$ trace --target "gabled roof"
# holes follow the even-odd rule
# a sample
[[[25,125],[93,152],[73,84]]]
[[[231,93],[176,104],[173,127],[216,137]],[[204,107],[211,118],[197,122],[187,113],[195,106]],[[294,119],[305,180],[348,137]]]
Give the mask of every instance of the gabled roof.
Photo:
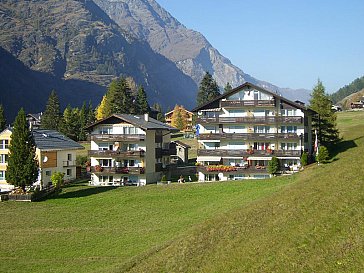
[[[216,103],[220,100],[230,96],[235,93],[245,88],[246,87],[258,90],[271,95],[276,98],[280,98],[279,99],[287,104],[302,110],[309,111],[313,113],[317,113],[315,111],[301,104],[294,102],[283,97],[279,95],[278,94],[260,87],[248,82],[245,82],[245,83],[233,89],[226,93],[225,93],[210,101],[201,106],[197,107],[192,110],[192,112],[197,112],[201,110],[206,109],[211,105],[215,108],[216,108]]]
[[[174,112],[174,108],[173,110],[165,113],[165,116],[170,114]],[[193,115],[193,112],[190,111],[184,108],[185,111],[190,114]]]
[[[179,130],[155,119],[150,117],[148,117],[148,121],[145,120],[145,116],[143,115],[120,114],[119,114],[112,114],[112,115],[93,124],[85,128],[88,130],[90,130],[96,126],[100,124],[107,124],[107,121],[116,118],[121,121],[131,124],[144,130],[158,130],[156,129],[168,130],[172,132],[178,132]]]
[[[12,128],[10,127],[5,128],[1,133],[0,131],[0,136],[6,132],[11,132],[12,134]]]
[[[37,148],[41,150],[67,150],[84,149],[84,147],[78,143],[65,136],[57,131],[53,130],[49,130],[37,129],[32,131],[33,133],[34,140]]]
[[[187,149],[191,148],[191,146],[184,143],[178,140],[174,141],[171,142],[173,142],[180,146],[184,148],[188,148]]]
[[[29,113],[25,116],[28,117],[32,117],[38,121],[42,120],[41,119],[41,116],[44,114],[41,112],[39,113]]]

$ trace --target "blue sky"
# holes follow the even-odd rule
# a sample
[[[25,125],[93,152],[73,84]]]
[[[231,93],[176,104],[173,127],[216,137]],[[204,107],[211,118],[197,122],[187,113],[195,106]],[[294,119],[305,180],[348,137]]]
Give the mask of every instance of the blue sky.
[[[245,72],[261,80],[265,80],[281,87],[300,88],[312,89],[320,77],[328,93],[334,92],[355,79],[364,75],[364,0],[358,0],[225,0],[155,0],[184,25],[202,33],[216,49]]]

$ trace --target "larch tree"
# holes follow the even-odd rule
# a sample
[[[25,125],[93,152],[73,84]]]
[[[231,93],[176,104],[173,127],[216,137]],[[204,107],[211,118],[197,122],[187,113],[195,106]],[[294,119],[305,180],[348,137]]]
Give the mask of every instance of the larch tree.
[[[37,181],[38,175],[38,162],[36,158],[35,148],[35,144],[34,139],[32,133],[29,129],[29,127],[24,110],[21,108],[15,120],[11,137],[9,148],[9,154],[7,171],[6,175],[7,177],[7,181],[12,185],[20,187],[24,190],[26,186],[32,185],[33,183]]]
[[[48,101],[46,105],[46,108],[41,120],[41,128],[43,129],[58,130],[59,128],[61,118],[60,105],[59,99],[57,95],[55,90],[52,90],[52,91],[48,99]]]
[[[171,119],[171,125],[176,128],[180,130],[184,130],[186,126],[186,118],[184,114],[185,111],[184,110],[183,112],[184,108],[182,110],[181,106],[177,105],[176,105],[173,111],[173,113]]]
[[[216,82],[213,78],[211,74],[208,72],[206,72],[202,80],[201,80],[197,94],[197,106],[200,106],[214,99],[220,95],[220,90]]]
[[[310,108],[318,113],[318,116],[314,117],[312,122],[313,130],[317,130],[318,134],[318,139],[321,145],[329,147],[338,142],[339,140],[339,133],[337,128],[336,119],[336,114],[331,110],[332,104],[329,95],[325,93],[325,87],[319,79],[312,92],[310,102]]]
[[[106,109],[107,99],[106,95],[104,95],[99,105],[96,109],[96,115],[95,113],[96,119],[97,120],[101,120],[105,118],[110,114],[106,112]]]
[[[7,122],[5,117],[3,105],[1,103],[0,106],[0,132],[4,130],[6,127],[6,122]]]

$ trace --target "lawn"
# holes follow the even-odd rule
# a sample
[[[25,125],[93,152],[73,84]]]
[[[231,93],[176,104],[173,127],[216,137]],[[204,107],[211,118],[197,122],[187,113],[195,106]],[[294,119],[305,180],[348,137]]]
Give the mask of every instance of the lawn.
[[[189,184],[154,185],[145,187],[103,188],[89,187],[81,183],[64,188],[60,195],[42,202],[32,203],[0,202],[1,229],[0,272],[360,272],[364,266],[364,159],[364,113],[355,113],[338,114],[338,125],[342,129],[343,143],[339,145],[334,159],[330,164],[308,166],[305,171],[295,175],[266,180]]]

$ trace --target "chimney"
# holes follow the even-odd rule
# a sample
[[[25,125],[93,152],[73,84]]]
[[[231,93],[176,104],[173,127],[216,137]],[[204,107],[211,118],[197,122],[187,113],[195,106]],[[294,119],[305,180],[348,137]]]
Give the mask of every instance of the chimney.
[[[149,115],[150,114],[146,113],[144,115],[144,120],[148,122],[149,120]]]

